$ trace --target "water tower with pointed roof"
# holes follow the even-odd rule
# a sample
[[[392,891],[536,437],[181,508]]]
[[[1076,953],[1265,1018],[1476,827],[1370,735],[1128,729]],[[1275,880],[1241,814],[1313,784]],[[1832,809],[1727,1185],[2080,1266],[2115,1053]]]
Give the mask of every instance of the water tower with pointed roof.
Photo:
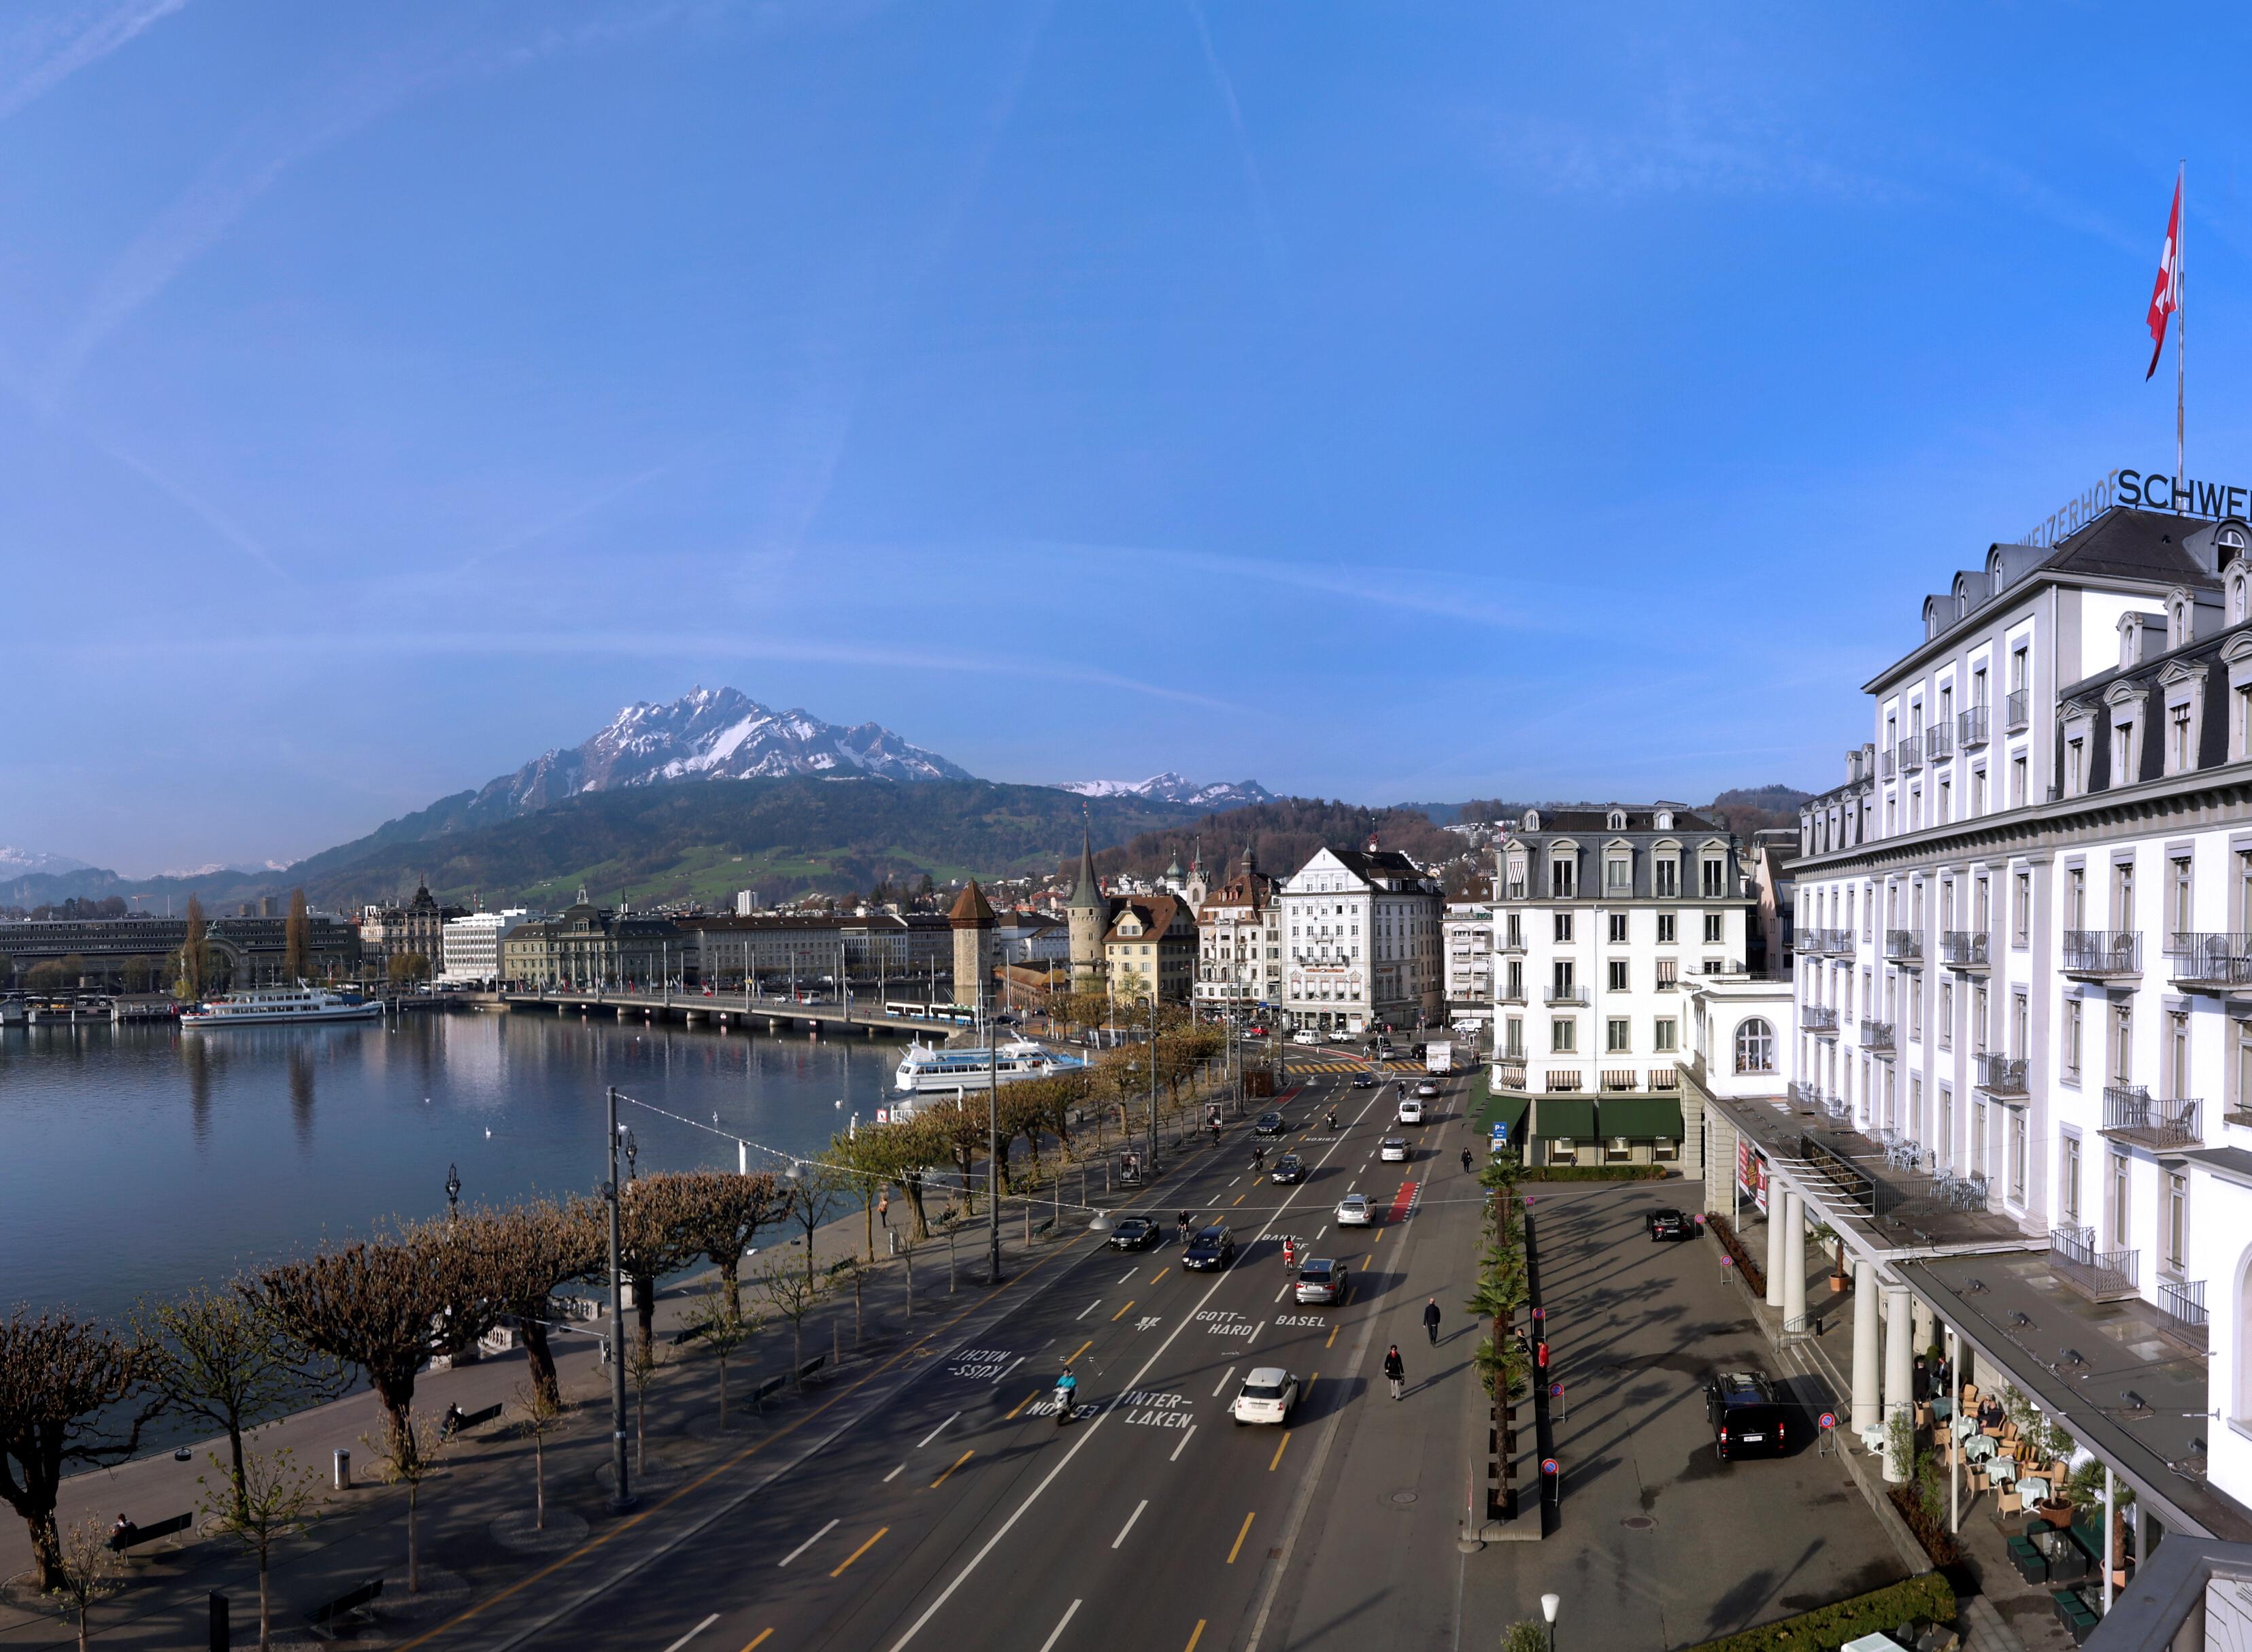
[[[983,1010],[990,1001],[997,915],[974,878],[967,884],[948,916],[952,930],[954,961],[954,999],[956,1003]]]

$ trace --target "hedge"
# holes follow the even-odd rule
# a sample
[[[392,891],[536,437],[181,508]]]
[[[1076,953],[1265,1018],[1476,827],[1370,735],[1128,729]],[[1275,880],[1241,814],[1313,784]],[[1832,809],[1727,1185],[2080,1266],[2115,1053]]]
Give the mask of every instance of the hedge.
[[[1898,1485],[1887,1487],[1888,1497],[1936,1566],[1944,1567],[1959,1564],[1965,1558],[1957,1540],[1943,1522],[1928,1512],[1910,1486]]]
[[[1567,1165],[1524,1168],[1519,1179],[1526,1183],[1567,1182],[1653,1181],[1665,1179],[1672,1172],[1666,1165],[1626,1165],[1588,1166]]]
[[[1955,1591],[1943,1576],[1934,1572],[1774,1623],[1701,1643],[1691,1652],[1829,1652],[1861,1635],[1893,1629],[1904,1621],[1951,1621],[1957,1614]]]

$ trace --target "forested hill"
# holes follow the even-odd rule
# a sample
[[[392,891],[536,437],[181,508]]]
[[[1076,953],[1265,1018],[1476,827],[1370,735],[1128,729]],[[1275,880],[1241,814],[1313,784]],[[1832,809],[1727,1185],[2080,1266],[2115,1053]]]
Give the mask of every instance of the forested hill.
[[[1437,827],[1424,811],[1413,808],[1374,808],[1320,800],[1282,798],[1273,802],[1224,811],[1186,823],[1159,827],[1097,855],[1098,871],[1107,878],[1124,871],[1143,877],[1156,876],[1177,857],[1185,868],[1200,847],[1209,879],[1215,886],[1234,870],[1248,842],[1262,872],[1282,878],[1296,871],[1319,847],[1366,848],[1373,833],[1380,849],[1401,850],[1425,864],[1444,862],[1463,852],[1463,839]]]

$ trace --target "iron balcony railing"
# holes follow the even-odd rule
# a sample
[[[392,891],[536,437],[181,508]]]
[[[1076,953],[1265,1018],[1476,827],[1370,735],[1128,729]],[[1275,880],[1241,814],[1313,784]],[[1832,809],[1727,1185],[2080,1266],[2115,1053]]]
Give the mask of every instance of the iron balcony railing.
[[[1834,1036],[1838,1031],[1838,1014],[1836,1007],[1814,1004],[1801,1005],[1799,1013],[1802,1030],[1826,1036]]]
[[[1825,1106],[1825,1095],[1818,1084],[1804,1080],[1791,1080],[1787,1086],[1788,1095],[1796,1106],[1820,1111]]]
[[[1989,948],[1990,934],[1983,930],[1950,930],[1943,933],[1942,939],[1943,960],[1948,967],[1959,970],[1984,970],[1990,968]]]
[[[2252,986],[2252,934],[2197,932],[2173,932],[2169,935],[2167,947],[2176,985],[2223,988]]]
[[[1907,773],[1916,772],[1923,767],[1923,748],[1922,737],[1912,735],[1901,740],[1898,746],[1901,771]]]
[[[1883,779],[1894,779],[1898,772],[1897,752],[1894,749],[1888,749],[1880,754],[1880,773]]]
[[[1894,1023],[1888,1021],[1880,1021],[1864,1017],[1859,1024],[1859,1043],[1864,1049],[1873,1052],[1891,1052],[1894,1048]]]
[[[1526,992],[1523,986],[1505,983],[1496,992],[1496,1003],[1505,1005],[1524,1005],[1526,1002]]]
[[[1943,718],[1930,726],[1926,732],[1926,754],[1930,761],[1938,762],[1950,758],[1952,747],[1952,730],[1948,721]]]
[[[1887,928],[1884,933],[1884,954],[1888,961],[1903,964],[1915,965],[1922,962],[1923,938],[1922,931],[1917,929]]]
[[[1523,953],[1526,949],[1526,944],[1521,931],[1513,934],[1506,934],[1495,949],[1505,954],[1513,954]]]
[[[2208,1315],[2205,1301],[2205,1281],[2168,1281],[2159,1284],[2158,1305],[2162,1317],[2161,1331],[2172,1340],[2200,1354],[2207,1351],[2208,1340]]]
[[[2130,1142],[2155,1149],[2194,1147],[2202,1140],[2200,1128],[2200,1101],[2194,1099],[2152,1099],[2143,1086],[2116,1085],[2105,1086],[2103,1135],[2115,1139]]]
[[[1998,1096],[2024,1096],[2027,1094],[2028,1061],[2026,1058],[2012,1057],[1994,1052],[1980,1052],[1973,1056],[1976,1088]]]
[[[2138,976],[2142,972],[2140,954],[2141,933],[2137,930],[2090,930],[2068,929],[2062,934],[2062,974],[2082,977]]]
[[[1575,984],[1550,985],[1546,990],[1546,1003],[1551,1006],[1574,1006],[1583,1007],[1588,1003],[1587,988]]]
[[[2030,718],[2030,694],[2028,691],[2019,690],[2010,693],[2005,698],[2005,731],[2013,732],[2028,727]]]
[[[1825,954],[1835,956],[1850,956],[1854,953],[1855,944],[1852,932],[1845,927],[1824,930]]]
[[[1978,704],[1959,713],[1957,718],[1958,744],[1964,750],[1984,746],[1988,741],[1989,707]]]
[[[2137,1297],[2139,1252],[2131,1249],[2106,1252],[2096,1249],[2093,1228],[2062,1226],[2053,1230],[2047,1255],[2052,1273],[2066,1284],[2098,1303]]]

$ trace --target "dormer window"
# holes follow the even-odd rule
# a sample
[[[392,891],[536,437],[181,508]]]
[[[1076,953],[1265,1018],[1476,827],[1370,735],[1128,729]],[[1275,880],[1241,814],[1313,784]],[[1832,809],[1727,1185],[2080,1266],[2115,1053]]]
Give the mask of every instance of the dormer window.
[[[2252,566],[2248,566],[2248,559],[2240,552],[2236,559],[2229,564],[2226,581],[2227,621],[2233,626],[2252,618]]]
[[[1624,810],[1614,809],[1609,813],[1607,819],[1607,829],[1612,830],[1624,830],[1627,827],[1627,817]]]
[[[1654,829],[1659,830],[1671,830],[1673,826],[1673,817],[1671,810],[1658,810],[1654,818]]]
[[[2188,593],[2180,588],[2170,593],[2167,602],[2167,648],[2169,652],[2183,648],[2194,640],[2194,605]]]

